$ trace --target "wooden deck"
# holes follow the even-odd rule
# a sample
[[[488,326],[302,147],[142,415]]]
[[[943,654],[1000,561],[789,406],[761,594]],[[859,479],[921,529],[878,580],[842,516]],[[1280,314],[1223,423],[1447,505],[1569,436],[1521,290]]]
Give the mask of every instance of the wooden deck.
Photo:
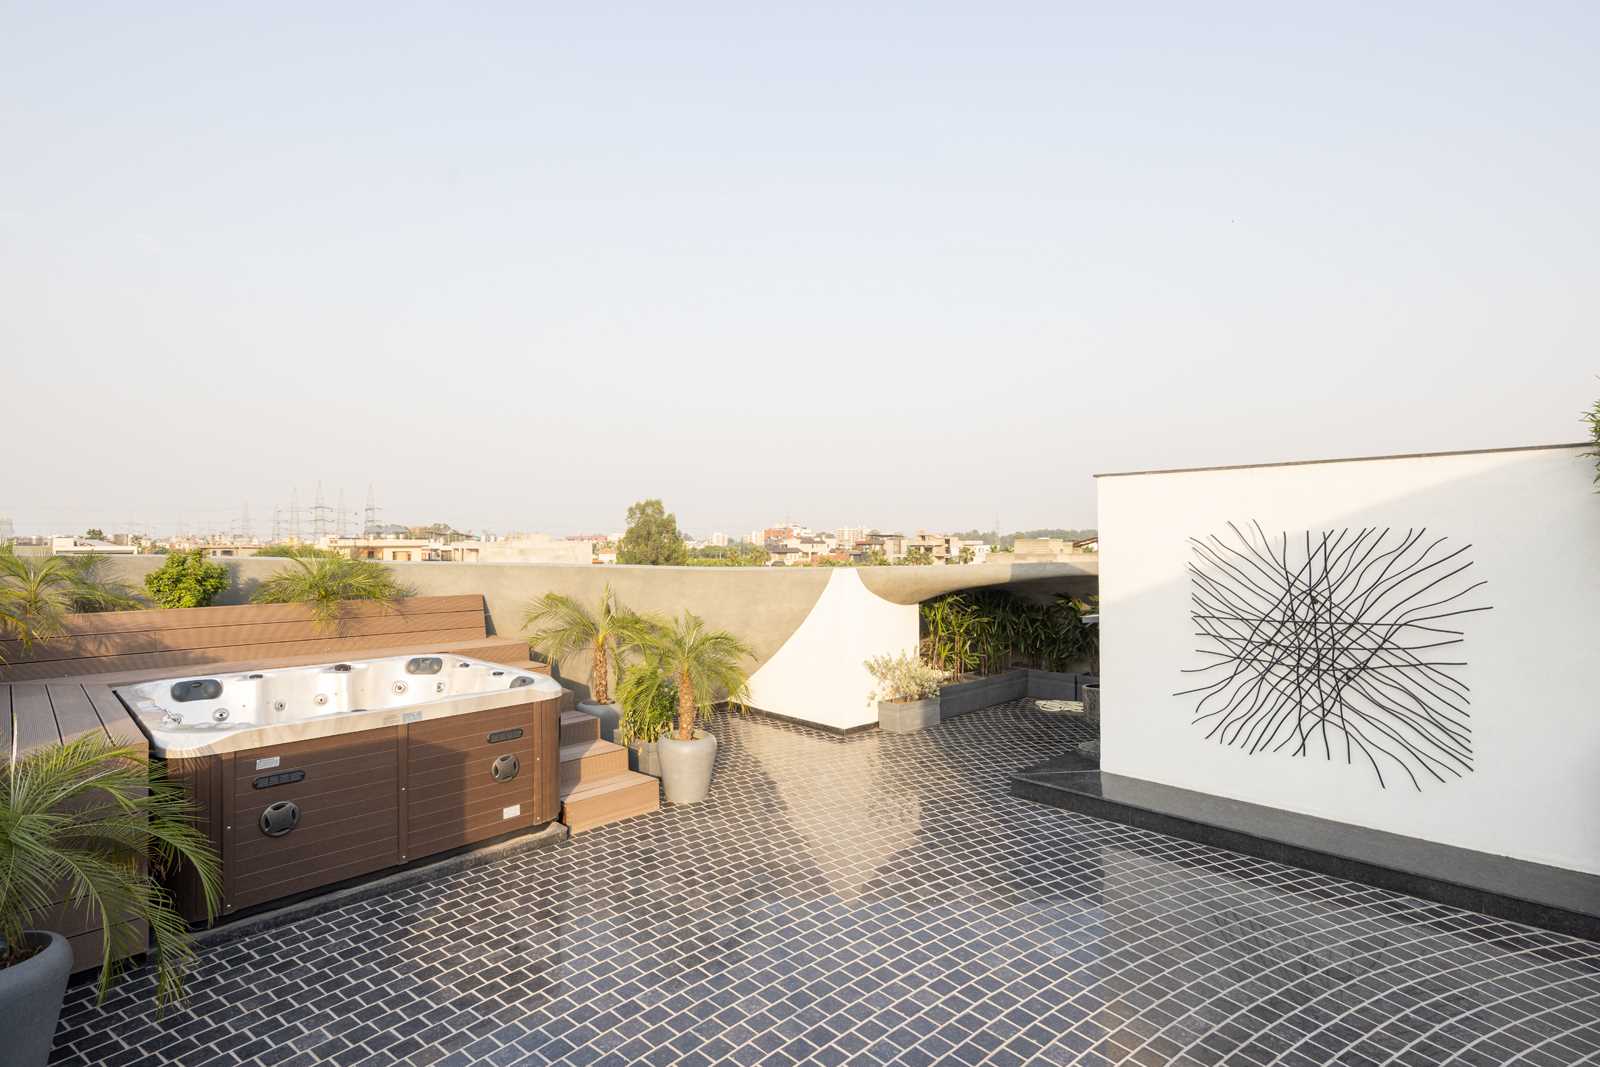
[[[89,735],[99,735],[117,744],[135,748],[142,756],[148,752],[148,741],[116,696],[106,685],[73,683],[0,683],[0,754],[7,760]],[[39,925],[67,936],[74,955],[74,971],[97,966],[102,960],[102,927],[98,917],[87,910],[70,907],[63,887],[52,910],[38,919]],[[124,923],[126,937],[140,947],[118,955],[142,953],[148,930],[142,921]]]

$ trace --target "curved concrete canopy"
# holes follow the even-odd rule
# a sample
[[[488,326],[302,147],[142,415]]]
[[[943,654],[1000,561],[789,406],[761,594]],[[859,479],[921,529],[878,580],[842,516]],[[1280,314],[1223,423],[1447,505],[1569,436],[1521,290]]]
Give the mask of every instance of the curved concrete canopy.
[[[864,567],[856,569],[868,589],[885,599],[899,604],[914,604],[947,593],[970,589],[1004,586],[1023,593],[1032,592],[1075,591],[1095,582],[1098,577],[1098,559],[1072,563],[1052,562],[1026,563],[998,562],[951,566]]]

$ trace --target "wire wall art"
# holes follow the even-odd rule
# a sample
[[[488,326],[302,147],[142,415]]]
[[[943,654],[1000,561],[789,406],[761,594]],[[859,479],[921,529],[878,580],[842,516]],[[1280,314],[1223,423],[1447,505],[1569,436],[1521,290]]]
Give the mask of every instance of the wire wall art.
[[[1197,697],[1192,722],[1206,730],[1205,737],[1249,753],[1272,752],[1370,766],[1382,787],[1407,778],[1418,791],[1429,778],[1442,784],[1471,771],[1473,766],[1466,664],[1458,647],[1465,642],[1464,621],[1492,607],[1479,603],[1484,580],[1473,580],[1470,544],[1452,550],[1444,537],[1430,538],[1425,529],[1366,528],[1269,536],[1257,522],[1244,531],[1230,521],[1231,536],[1190,539],[1191,616],[1203,661],[1182,671],[1198,684],[1175,695]]]

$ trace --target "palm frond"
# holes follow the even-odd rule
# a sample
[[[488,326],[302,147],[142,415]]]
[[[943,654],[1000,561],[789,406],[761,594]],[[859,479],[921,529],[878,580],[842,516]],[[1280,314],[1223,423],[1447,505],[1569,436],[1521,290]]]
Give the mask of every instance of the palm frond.
[[[346,616],[349,604],[356,601],[375,603],[390,611],[396,610],[395,601],[414,595],[414,589],[401,582],[382,564],[372,560],[359,560],[341,556],[293,555],[286,557],[289,565],[263,580],[252,597],[254,603],[273,604],[299,603],[307,605],[315,622],[322,627],[336,629]]]
[[[108,962],[128,934],[128,920],[144,920],[153,940],[158,1004],[167,1005],[181,995],[183,975],[195,957],[187,928],[157,879],[179,861],[191,864],[200,878],[209,914],[215,915],[220,901],[220,878],[216,856],[195,822],[195,810],[184,792],[136,749],[89,736],[0,764],[0,959],[14,963],[25,946],[25,930],[54,906],[63,886],[66,904],[89,911],[98,921]],[[114,964],[105,965],[100,978],[102,997],[115,971]]]

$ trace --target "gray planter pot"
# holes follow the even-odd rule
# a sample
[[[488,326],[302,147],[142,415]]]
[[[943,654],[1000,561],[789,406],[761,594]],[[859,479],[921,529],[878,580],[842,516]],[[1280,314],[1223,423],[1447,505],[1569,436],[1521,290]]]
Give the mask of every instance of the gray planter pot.
[[[897,734],[915,732],[941,722],[940,697],[917,701],[880,701],[878,705],[880,730]]]
[[[1082,685],[1081,690],[1083,698],[1084,716],[1085,720],[1098,727],[1100,722],[1100,688],[1098,683]]]
[[[658,742],[648,742],[634,741],[628,745],[628,757],[630,770],[659,778],[662,774],[659,756]]]
[[[72,965],[72,955],[67,940],[59,934],[31,931],[27,934],[31,944],[46,946],[42,950],[20,964],[0,969],[0,1037],[4,1044],[3,1062],[21,1067],[42,1067],[46,1064]]]
[[[674,804],[692,804],[703,800],[709,790],[717,747],[715,736],[697,730],[694,740],[684,741],[671,737],[663,737],[656,743],[662,781],[667,801]]]
[[[620,720],[620,708],[615,704],[600,704],[584,702],[579,702],[576,706],[579,711],[596,717],[600,722],[600,735],[603,740],[614,743],[616,729]]]

